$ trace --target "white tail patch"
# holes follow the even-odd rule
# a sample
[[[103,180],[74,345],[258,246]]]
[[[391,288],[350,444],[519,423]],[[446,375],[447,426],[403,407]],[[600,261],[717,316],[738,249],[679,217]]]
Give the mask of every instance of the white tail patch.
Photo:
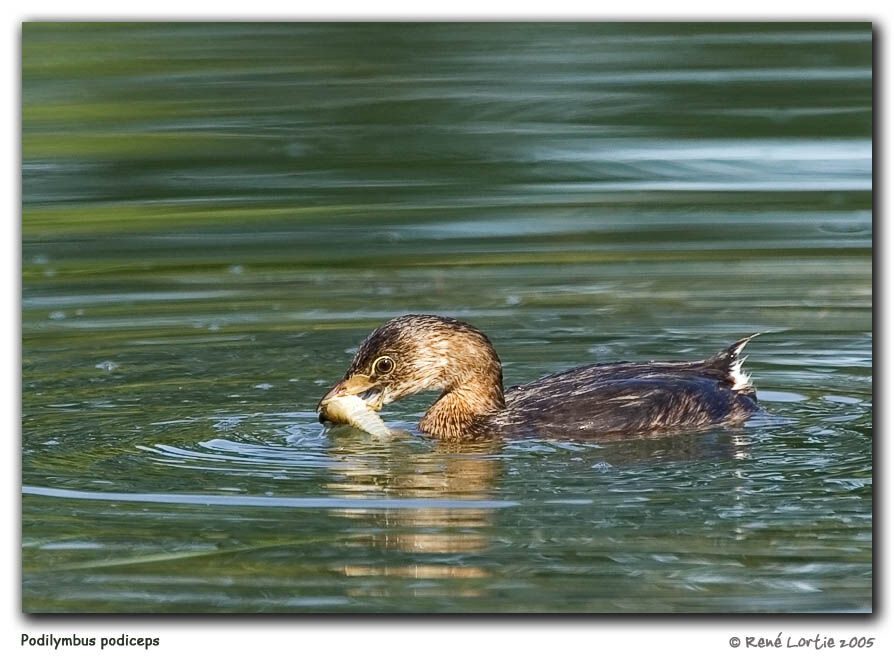
[[[742,371],[742,368],[747,356],[741,356],[742,351],[748,342],[760,334],[754,334],[743,339],[731,350],[735,360],[730,363],[729,377],[733,383],[731,389],[735,391],[746,389],[752,387],[750,376]]]
[[[750,376],[742,371],[742,367],[747,357],[741,357],[732,363],[730,369],[729,376],[733,383],[731,389],[735,391],[745,389],[751,387]]]

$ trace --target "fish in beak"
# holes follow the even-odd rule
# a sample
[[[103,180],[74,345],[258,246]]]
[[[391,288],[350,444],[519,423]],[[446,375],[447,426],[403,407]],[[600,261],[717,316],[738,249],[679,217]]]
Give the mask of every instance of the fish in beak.
[[[327,404],[333,399],[344,396],[355,395],[363,399],[371,410],[380,411],[384,403],[386,394],[385,389],[377,386],[367,375],[355,374],[349,378],[342,380],[329,390],[321,399],[316,409],[321,422],[330,420],[326,415]]]

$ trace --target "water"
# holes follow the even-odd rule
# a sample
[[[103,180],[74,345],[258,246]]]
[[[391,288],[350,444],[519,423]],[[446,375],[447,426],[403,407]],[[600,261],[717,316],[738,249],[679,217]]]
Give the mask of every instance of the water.
[[[869,611],[872,605],[872,288],[871,36],[868,24],[589,24],[375,25],[27,24],[23,36],[23,609],[27,612],[481,611],[744,612]],[[595,361],[701,358],[756,330],[746,364],[768,413],[737,429],[599,444],[527,439],[487,445],[445,445],[416,435],[384,444],[345,427],[324,431],[312,410],[368,332],[389,317],[412,311],[460,316],[487,332],[503,359],[507,386]],[[417,395],[384,411],[389,425],[411,431],[433,397]]]

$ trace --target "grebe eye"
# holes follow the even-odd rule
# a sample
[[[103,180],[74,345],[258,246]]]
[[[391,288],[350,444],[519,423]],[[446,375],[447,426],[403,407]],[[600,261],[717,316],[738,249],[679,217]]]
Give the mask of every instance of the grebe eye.
[[[394,368],[395,365],[393,360],[388,357],[380,357],[375,362],[373,366],[374,372],[383,375],[390,373]]]

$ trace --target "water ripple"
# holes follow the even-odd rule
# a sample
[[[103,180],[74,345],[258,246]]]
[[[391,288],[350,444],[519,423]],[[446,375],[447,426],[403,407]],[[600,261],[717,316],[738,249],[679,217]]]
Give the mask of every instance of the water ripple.
[[[519,506],[519,502],[508,500],[466,500],[419,498],[408,499],[394,498],[366,498],[360,499],[329,497],[277,497],[180,494],[165,493],[161,494],[142,493],[97,492],[62,489],[38,486],[23,486],[21,494],[64,499],[107,501],[233,507],[289,508],[298,509],[409,509],[413,510],[428,509],[501,509]]]

